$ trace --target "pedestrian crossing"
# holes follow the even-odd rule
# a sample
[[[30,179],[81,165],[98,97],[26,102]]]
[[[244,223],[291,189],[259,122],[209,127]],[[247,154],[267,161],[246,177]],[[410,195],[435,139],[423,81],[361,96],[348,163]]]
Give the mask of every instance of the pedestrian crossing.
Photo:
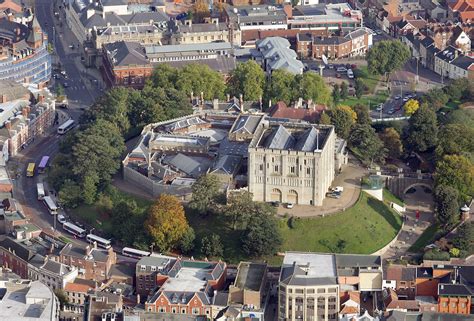
[[[84,86],[70,86],[69,85],[68,90],[86,90],[86,86],[82,85]]]

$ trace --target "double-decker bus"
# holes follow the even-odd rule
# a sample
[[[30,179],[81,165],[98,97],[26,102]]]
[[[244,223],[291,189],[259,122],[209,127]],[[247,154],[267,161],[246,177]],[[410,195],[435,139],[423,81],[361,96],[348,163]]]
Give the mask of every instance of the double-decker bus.
[[[51,215],[56,215],[57,213],[58,208],[54,201],[53,200],[50,196],[44,196],[43,199],[43,201],[46,207]]]
[[[151,253],[149,252],[131,248],[127,247],[124,247],[122,250],[122,255],[131,257],[135,258],[140,259],[141,257],[150,256]]]
[[[88,234],[86,237],[87,241],[92,242],[90,243],[96,242],[97,245],[103,248],[108,249],[111,247],[111,241],[100,237],[93,234]]]
[[[44,173],[46,168],[48,165],[49,160],[49,156],[43,156],[39,164],[38,169],[38,173]]]
[[[59,126],[57,130],[58,134],[62,135],[64,134],[73,128],[75,124],[74,120],[70,119],[66,121],[66,122]]]
[[[38,200],[43,200],[45,196],[44,187],[43,183],[37,183],[37,196]]]
[[[79,227],[69,222],[65,222],[63,225],[64,230],[76,236],[81,238],[85,237],[86,233],[86,230]]]
[[[35,163],[29,163],[27,169],[26,176],[29,177],[33,177],[35,173]]]

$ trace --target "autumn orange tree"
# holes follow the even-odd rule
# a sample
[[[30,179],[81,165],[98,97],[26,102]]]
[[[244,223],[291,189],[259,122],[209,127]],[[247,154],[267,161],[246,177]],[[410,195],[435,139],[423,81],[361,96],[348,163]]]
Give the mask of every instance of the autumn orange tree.
[[[170,250],[178,246],[180,241],[186,233],[189,227],[185,215],[184,209],[181,203],[175,196],[164,194],[162,194],[154,203],[150,208],[148,213],[148,217],[145,223],[145,228],[150,235],[156,246],[162,251]]]

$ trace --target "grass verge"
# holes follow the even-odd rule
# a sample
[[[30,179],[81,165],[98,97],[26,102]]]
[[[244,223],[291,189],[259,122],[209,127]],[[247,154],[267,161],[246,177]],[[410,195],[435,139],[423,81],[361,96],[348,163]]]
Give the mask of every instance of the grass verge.
[[[437,238],[441,232],[441,227],[437,224],[433,224],[428,227],[420,236],[416,241],[408,250],[410,252],[416,253],[422,251],[425,247],[426,246],[434,242]]]

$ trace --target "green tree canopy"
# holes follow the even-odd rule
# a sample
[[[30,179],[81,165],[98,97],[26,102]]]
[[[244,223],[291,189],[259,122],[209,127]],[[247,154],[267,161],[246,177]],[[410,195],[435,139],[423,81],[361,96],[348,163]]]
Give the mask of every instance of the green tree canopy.
[[[348,138],[352,127],[355,121],[354,116],[355,112],[343,106],[339,106],[329,111],[330,115],[331,123],[335,126],[335,130],[338,136],[342,138]]]
[[[394,128],[390,127],[389,128],[385,128],[383,132],[380,136],[381,139],[384,144],[385,149],[386,147],[388,157],[392,159],[399,159],[403,152],[403,146],[400,135]]]
[[[410,57],[410,52],[407,46],[398,40],[384,40],[377,43],[370,48],[367,54],[368,69],[371,74],[383,75],[386,73],[390,74],[392,72],[401,68]]]
[[[223,77],[216,71],[212,70],[209,66],[202,64],[196,64],[192,63],[185,66],[179,70],[176,80],[176,89],[188,95],[190,95],[192,91],[195,95],[200,95],[201,91],[203,94],[205,99],[224,98],[225,84]]]
[[[248,62],[238,64],[236,68],[231,73],[228,83],[228,93],[233,96],[238,97],[242,94],[245,101],[257,101],[264,96],[263,95],[265,86],[265,74],[262,68],[253,60],[246,61]]]
[[[441,157],[446,154],[465,154],[469,156],[474,152],[474,127],[469,127],[463,124],[448,124],[440,128],[438,138],[439,136],[439,142],[436,148],[437,157]]]
[[[459,220],[460,211],[459,213],[458,193],[456,189],[449,186],[443,185],[437,185],[435,192],[435,211],[437,220],[446,232],[450,231],[450,230]]]
[[[219,235],[215,234],[211,234],[210,236],[204,236],[201,241],[201,253],[206,256],[209,257],[222,257],[223,255],[224,249]]]
[[[364,161],[372,163],[373,161],[379,162],[383,162],[385,155],[385,151],[383,143],[377,135],[374,129],[369,125],[361,125],[357,124],[352,131],[349,138],[349,142],[351,147]]]
[[[357,123],[360,124],[371,124],[371,120],[368,106],[360,104],[356,104],[353,108],[357,116]]]
[[[435,181],[436,185],[442,185],[451,187],[458,191],[462,199],[467,200],[474,195],[474,165],[469,159],[464,156],[458,155],[446,155],[436,164]]]
[[[220,195],[221,195],[220,188],[220,184],[219,180],[217,176],[211,174],[207,174],[200,177],[198,179],[192,186],[192,199],[190,203],[190,207],[196,210],[202,214],[207,214],[214,209]]]
[[[406,142],[406,146],[409,150],[419,152],[423,152],[428,150],[434,147],[437,142],[437,135],[438,131],[437,120],[435,112],[429,108],[426,104],[422,104],[416,111],[409,120],[408,135]]]
[[[295,99],[294,95],[295,95],[294,89],[295,85],[295,76],[287,71],[283,70],[275,70],[272,74],[271,79],[267,83],[265,95],[265,100],[270,102],[270,100],[274,103],[281,101],[285,102],[289,106]]]
[[[246,228],[243,233],[241,238],[243,251],[248,255],[256,257],[273,254],[277,251],[282,243],[282,239],[279,230],[277,221],[274,215],[274,210],[267,203],[255,203],[255,210],[251,220],[249,220]]]
[[[310,99],[314,102],[320,104],[330,105],[331,101],[331,92],[329,88],[325,83],[323,78],[319,75],[313,72],[307,72],[302,75],[298,75],[295,77],[296,87],[295,89],[296,93],[295,97],[300,97],[306,100]]]

